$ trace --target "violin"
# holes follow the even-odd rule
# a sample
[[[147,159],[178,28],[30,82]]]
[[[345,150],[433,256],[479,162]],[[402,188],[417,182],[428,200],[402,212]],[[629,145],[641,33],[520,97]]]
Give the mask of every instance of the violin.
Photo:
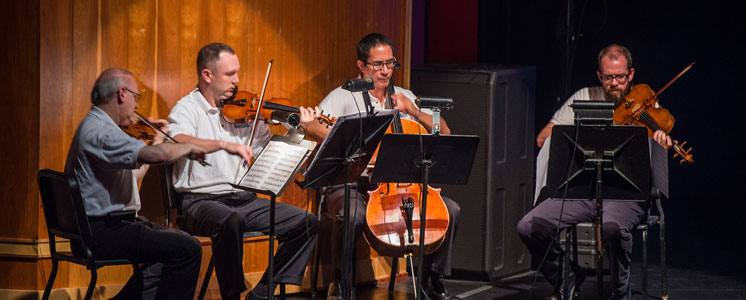
[[[178,143],[170,136],[161,130],[155,125],[148,121],[147,119],[137,112],[136,111],[133,117],[133,123],[128,126],[121,126],[120,128],[126,133],[132,137],[147,142],[152,142],[157,133],[161,133],[165,138],[165,140],[169,142]]]
[[[661,130],[668,134],[672,130],[674,123],[674,118],[667,109],[659,106],[657,96],[694,65],[691,63],[660,90],[656,94],[647,84],[638,84],[633,86],[622,104],[614,110],[613,119],[615,124],[626,125],[641,125],[646,127],[648,132],[648,136],[652,137],[655,131]],[[672,149],[675,151],[674,158],[681,156],[680,163],[683,164],[684,162],[693,163],[693,154],[690,153],[693,148],[685,149],[686,141],[680,144],[675,139],[672,143]]]
[[[420,235],[420,211],[422,199],[422,183],[379,183],[377,189],[369,192],[369,199],[366,211],[366,224],[364,232],[366,239],[375,250],[384,255],[391,256],[401,256],[405,254],[418,253],[420,247],[424,247],[424,253],[429,254],[437,250],[443,242],[450,222],[450,216],[444,201],[440,195],[440,190],[428,186],[425,237],[424,245],[419,245]],[[397,113],[386,133],[402,133],[415,134],[427,131],[422,125],[414,121],[399,118]],[[390,84],[387,90],[386,108],[393,108],[391,96],[393,92],[393,84]],[[378,154],[378,148],[374,155]]]
[[[142,140],[146,142],[151,142],[154,138],[157,132],[152,128],[146,125],[146,123],[140,121],[140,118],[137,118],[131,125],[122,127],[120,126],[121,129],[130,136],[137,139]]]
[[[127,126],[119,126],[123,131],[132,137],[147,142],[152,142],[155,137],[158,133],[162,134],[166,142],[179,143],[175,139],[160,129],[154,124],[149,121],[142,115],[135,111],[135,115],[133,116],[134,122]],[[202,159],[196,161],[203,166],[212,166]]]
[[[290,125],[297,126],[300,120],[299,114],[300,112],[299,108],[292,106],[292,102],[288,99],[284,98],[273,98],[266,100],[259,107],[257,94],[245,91],[238,91],[232,99],[224,100],[222,104],[221,113],[224,120],[230,123],[239,124],[245,123],[254,118],[258,110],[261,117],[270,124],[279,124],[277,115],[283,120],[287,120]],[[327,124],[327,126],[333,125],[336,119],[322,114],[319,118],[319,122]]]

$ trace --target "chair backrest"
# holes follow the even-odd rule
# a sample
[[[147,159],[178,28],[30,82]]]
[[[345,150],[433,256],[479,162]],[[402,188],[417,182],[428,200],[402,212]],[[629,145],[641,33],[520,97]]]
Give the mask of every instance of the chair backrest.
[[[60,236],[71,240],[71,242],[78,241],[90,258],[90,254],[86,247],[92,236],[84,205],[75,179],[66,177],[63,173],[48,169],[39,170],[37,178],[48,232],[50,236],[50,247],[54,253],[54,236]]]
[[[177,209],[178,213],[176,220],[178,225],[179,218],[181,214],[181,198],[178,192],[175,191],[173,184],[173,171],[174,163],[158,166],[162,168],[161,184],[162,190],[163,205],[165,213],[166,219],[166,226],[168,226],[172,220],[171,215],[171,209]]]

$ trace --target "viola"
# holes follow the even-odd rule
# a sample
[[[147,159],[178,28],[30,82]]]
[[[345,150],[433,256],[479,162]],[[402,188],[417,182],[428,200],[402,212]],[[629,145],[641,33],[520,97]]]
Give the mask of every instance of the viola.
[[[120,128],[126,133],[134,138],[142,140],[146,142],[151,142],[158,133],[160,133],[164,136],[166,141],[171,142],[177,143],[173,138],[161,130],[155,125],[148,121],[147,119],[137,112],[136,111],[133,117],[133,123],[128,126],[121,126]]]
[[[613,117],[614,123],[622,125],[641,125],[646,127],[648,131],[648,135],[652,137],[655,131],[661,130],[668,134],[672,129],[674,125],[674,118],[667,109],[659,106],[657,96],[691,67],[694,63],[689,65],[660,90],[656,94],[647,84],[640,84],[634,85],[626,96],[624,102],[615,109]],[[685,149],[686,141],[680,144],[675,139],[672,143],[672,149],[675,151],[674,158],[680,157],[680,163],[688,162],[693,164],[693,154],[690,153],[692,148]]]
[[[223,119],[230,123],[240,124],[246,123],[255,117],[258,109],[259,115],[267,122],[271,124],[280,124],[276,122],[272,122],[272,114],[277,111],[295,114],[295,116],[288,116],[288,118],[295,118],[299,121],[298,115],[300,112],[299,108],[292,106],[291,100],[284,98],[273,98],[263,101],[260,107],[257,95],[253,93],[245,91],[238,91],[233,99],[223,101],[221,112]],[[319,121],[328,125],[332,125],[336,119],[323,114],[319,117]]]
[[[151,142],[154,138],[156,134],[157,134],[155,130],[139,120],[137,120],[132,124],[125,127],[120,127],[123,131],[132,137],[147,142]]]
[[[437,250],[443,242],[450,222],[450,216],[444,201],[440,195],[440,190],[428,186],[425,229],[425,240],[423,245],[419,245],[420,235],[420,211],[422,199],[422,184],[416,183],[380,183],[376,189],[369,192],[369,199],[366,210],[366,224],[364,232],[366,239],[375,250],[384,255],[391,256],[401,256],[405,254],[419,253],[419,248],[424,246],[424,253],[429,254]],[[420,124],[411,120],[401,119],[397,113],[386,133],[402,133],[415,134],[428,131]],[[387,92],[388,96],[386,102],[387,108],[393,108],[390,96],[393,92],[393,85],[390,85]],[[377,155],[377,150],[373,156]]]

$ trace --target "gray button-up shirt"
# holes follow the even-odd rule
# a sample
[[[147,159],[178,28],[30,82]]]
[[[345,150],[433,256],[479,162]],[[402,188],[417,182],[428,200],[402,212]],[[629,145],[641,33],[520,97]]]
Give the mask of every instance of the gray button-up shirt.
[[[65,174],[69,177],[73,177],[77,180],[84,203],[87,215],[92,216],[102,216],[110,212],[128,209],[140,210],[140,200],[134,170],[140,166],[137,162],[138,153],[146,144],[129,136],[102,110],[94,105],[77,129],[69,150],[65,166]]]

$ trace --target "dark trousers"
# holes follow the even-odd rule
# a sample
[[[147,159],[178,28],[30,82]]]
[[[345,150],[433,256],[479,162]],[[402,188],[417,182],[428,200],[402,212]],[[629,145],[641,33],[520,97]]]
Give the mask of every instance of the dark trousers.
[[[192,234],[211,237],[215,269],[222,299],[237,299],[246,288],[242,263],[243,253],[243,232],[259,231],[268,234],[269,230],[270,200],[258,197],[254,193],[240,192],[216,195],[184,193],[182,202],[183,226]],[[274,283],[284,283],[300,285],[307,263],[317,239],[319,224],[314,215],[292,205],[277,202],[275,213],[275,233],[279,243],[274,258]],[[266,271],[259,284],[268,284]]]
[[[334,265],[338,270],[342,268],[342,262],[344,242],[344,186],[329,187],[325,192],[326,199],[325,210],[326,216],[334,220],[332,246],[332,256]],[[425,257],[426,268],[434,272],[448,276],[451,272],[452,241],[454,240],[460,217],[460,206],[450,198],[443,196],[443,199],[449,212],[450,218],[449,226],[443,244],[434,252]],[[358,191],[356,184],[351,190],[350,201],[350,210],[351,214],[349,218],[350,230],[352,230],[354,239],[353,244],[353,249],[363,232],[365,224],[366,207],[368,199],[367,190]]]
[[[94,258],[101,259],[127,258],[144,266],[141,270],[133,275],[114,299],[193,299],[199,273],[201,258],[201,246],[198,240],[188,234],[178,230],[168,228],[151,222],[140,216],[133,221],[123,221],[107,225],[103,219],[90,219],[93,241],[91,248]]]
[[[562,208],[563,202],[547,199],[535,207],[518,222],[518,234],[527,247],[536,261],[542,259],[547,252],[546,259],[538,269],[551,284],[558,285],[561,278],[561,267],[560,262],[563,255],[557,241],[553,242],[560,218],[560,211],[562,211],[561,222],[558,229],[562,230],[581,222],[592,222],[594,217],[595,205],[593,201],[564,201],[564,208]],[[631,231],[640,223],[646,209],[647,203],[614,201],[603,202],[603,226],[602,241],[610,263],[612,294],[622,295],[626,292],[630,271],[630,266],[632,247],[632,236]]]

